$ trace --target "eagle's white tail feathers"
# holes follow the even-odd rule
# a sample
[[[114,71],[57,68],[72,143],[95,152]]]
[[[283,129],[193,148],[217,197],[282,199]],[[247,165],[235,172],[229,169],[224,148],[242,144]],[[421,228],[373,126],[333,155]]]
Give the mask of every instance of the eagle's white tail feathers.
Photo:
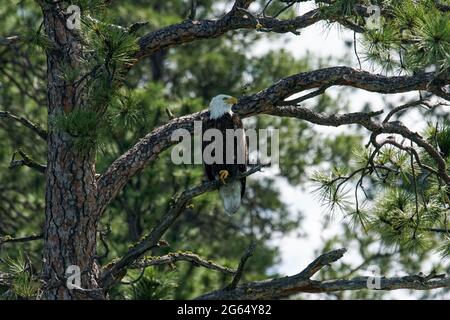
[[[225,211],[227,214],[231,215],[237,212],[240,206],[241,202],[241,182],[238,180],[236,180],[223,185],[219,188],[219,194],[222,199]]]

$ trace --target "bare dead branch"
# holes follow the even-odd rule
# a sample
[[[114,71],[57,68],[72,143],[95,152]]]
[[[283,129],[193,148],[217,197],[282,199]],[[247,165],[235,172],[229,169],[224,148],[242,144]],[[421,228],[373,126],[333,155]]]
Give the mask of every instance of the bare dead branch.
[[[338,260],[343,256],[345,249],[339,249],[324,254],[320,256],[306,268],[301,272],[295,275],[276,279],[261,281],[250,282],[238,286],[232,290],[222,289],[205,294],[197,298],[201,300],[209,299],[220,300],[249,300],[276,299],[286,297],[300,293],[323,293],[339,291],[368,289],[368,283],[372,283],[373,277],[358,277],[351,279],[330,280],[322,281],[311,280],[310,277],[322,268],[327,265]],[[428,276],[418,275],[413,275],[401,277],[390,277],[392,278],[380,277],[380,290],[393,290],[402,289],[425,290],[440,288],[450,287],[450,277],[443,275],[437,275],[433,273]]]
[[[324,254],[315,259],[315,260],[306,267],[303,271],[298,274],[298,277],[302,278],[306,278],[308,279],[310,278],[325,266],[329,266],[332,263],[342,258],[344,254],[348,251],[344,248],[341,249],[335,250]]]
[[[47,138],[47,132],[43,129],[37,124],[21,116],[18,116],[14,115],[7,111],[0,111],[0,118],[8,119],[12,119],[14,121],[19,123],[35,132],[38,136],[44,140],[48,139]]]
[[[423,100],[420,99],[420,100],[413,101],[396,107],[391,110],[387,115],[383,121],[383,123],[387,123],[396,113],[403,111],[412,107],[418,106],[422,105],[423,101]]]
[[[45,165],[40,164],[36,162],[27,155],[26,153],[19,149],[19,150],[14,153],[10,163],[9,168],[15,168],[19,166],[26,166],[40,173],[45,173],[46,167]],[[22,159],[16,160],[15,158],[17,154],[21,156]]]
[[[100,280],[102,288],[109,288],[116,282],[118,274],[123,274],[123,272],[146,252],[152,248],[156,247],[161,238],[170,227],[183,212],[187,209],[186,206],[190,200],[206,192],[216,190],[221,183],[218,181],[209,181],[187,190],[176,196],[173,199],[169,209],[146,237],[128,251],[121,259],[109,266],[103,273]],[[236,178],[239,179],[250,175],[261,170],[266,164],[262,164],[254,167]]]
[[[259,114],[266,114],[289,117],[294,117],[322,125],[333,126],[352,124],[359,124],[372,131],[401,134],[425,149],[438,161],[439,171],[444,177],[448,176],[445,172],[445,164],[437,151],[431,146],[407,129],[391,123],[387,123],[381,126],[370,119],[382,113],[381,111],[366,113],[353,113],[341,115],[327,115],[316,113],[308,109],[296,106],[279,106],[280,103],[290,96],[305,90],[330,86],[344,85],[380,93],[399,93],[417,90],[426,90],[427,86],[435,77],[435,73],[422,73],[410,76],[402,76],[386,77],[347,67],[333,67],[298,74],[282,79],[272,86],[255,94],[241,97],[238,103],[232,109],[242,117],[247,117]],[[139,173],[144,167],[155,160],[160,153],[177,142],[171,140],[171,135],[177,129],[184,129],[193,133],[193,121],[203,121],[209,114],[205,111],[196,113],[177,118],[151,132],[144,137],[133,147],[116,160],[98,180],[99,202],[99,215],[103,212],[107,205],[132,177]],[[450,71],[445,74],[446,81],[450,82]]]
[[[450,177],[447,172],[447,168],[445,160],[434,146],[421,137],[418,133],[412,131],[400,122],[396,121],[383,123],[378,123],[372,120],[372,118],[382,113],[382,111],[367,113],[352,113],[340,115],[326,115],[314,112],[306,108],[295,106],[285,107],[272,107],[264,113],[285,117],[293,117],[305,120],[317,124],[331,126],[338,126],[346,124],[360,124],[376,135],[384,133],[387,134],[398,134],[411,141],[423,149],[429,154],[436,164],[437,170],[429,168],[432,173],[436,171],[439,176],[446,184],[450,184]]]
[[[226,267],[220,265],[209,260],[202,258],[196,254],[183,252],[178,252],[174,253],[170,253],[166,255],[162,256],[154,256],[146,257],[140,260],[133,263],[129,268],[132,269],[138,269],[145,268],[151,266],[171,264],[175,263],[179,261],[186,261],[191,263],[197,266],[201,266],[206,268],[227,274],[235,274],[236,270]]]
[[[39,234],[37,235],[33,235],[22,237],[12,238],[14,237],[6,236],[0,237],[0,248],[3,244],[8,243],[21,243],[33,241],[42,239],[43,238],[43,234]]]
[[[191,20],[195,19],[196,15],[197,5],[197,0],[191,0],[191,6],[190,10],[189,19]]]
[[[0,45],[11,45],[16,43],[20,41],[20,37],[19,36],[15,36],[1,37],[0,35]]]
[[[338,249],[321,255],[309,265],[301,272],[293,276],[261,281],[251,282],[240,285],[234,288],[225,288],[201,296],[196,299],[216,299],[220,300],[237,299],[247,299],[251,300],[268,299],[273,299],[288,296],[299,292],[298,289],[307,286],[311,281],[309,278],[326,265],[341,259],[346,250],[347,249]]]
[[[247,261],[253,254],[256,248],[256,243],[254,242],[250,244],[250,245],[244,254],[241,258],[238,268],[233,279],[231,283],[227,288],[228,290],[232,290],[236,288],[243,275],[245,265]]]

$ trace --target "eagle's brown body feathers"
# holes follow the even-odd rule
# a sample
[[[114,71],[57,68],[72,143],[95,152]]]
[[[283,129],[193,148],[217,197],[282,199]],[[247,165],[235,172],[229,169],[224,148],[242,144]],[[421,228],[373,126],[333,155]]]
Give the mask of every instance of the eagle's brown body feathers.
[[[246,171],[246,165],[248,157],[246,138],[241,119],[237,115],[232,112],[232,106],[238,102],[236,98],[224,94],[220,94],[212,98],[209,107],[209,113],[208,118],[203,125],[203,134],[210,129],[214,129],[220,132],[218,139],[222,139],[222,146],[220,146],[219,141],[214,141],[218,132],[211,133],[211,141],[205,141],[205,135],[203,135],[203,153],[206,175],[210,181],[220,181],[219,194],[223,203],[224,211],[228,214],[233,214],[238,211],[245,192],[246,182],[246,178],[239,178],[240,174]],[[207,146],[214,142],[212,146]],[[204,153],[213,153],[209,155]],[[209,156],[213,158],[205,158]]]
[[[205,125],[203,125],[203,132],[212,128],[218,129],[223,135],[223,163],[205,164],[205,171],[209,181],[217,180],[220,171],[224,170],[228,171],[229,175],[228,180],[232,181],[241,173],[246,172],[247,168],[246,162],[247,164],[248,153],[246,143],[245,134],[243,130],[243,125],[241,119],[235,114],[225,113],[223,116],[217,119],[207,119]],[[232,163],[227,163],[226,158],[227,153],[226,133],[226,129],[242,129],[242,134],[234,138],[234,158]],[[238,147],[240,142],[242,147],[241,153],[244,149],[244,163],[239,163],[238,155],[240,151]],[[245,177],[240,179],[241,187],[241,196],[243,196],[245,192],[246,181]],[[209,141],[203,141],[203,149],[211,142]]]

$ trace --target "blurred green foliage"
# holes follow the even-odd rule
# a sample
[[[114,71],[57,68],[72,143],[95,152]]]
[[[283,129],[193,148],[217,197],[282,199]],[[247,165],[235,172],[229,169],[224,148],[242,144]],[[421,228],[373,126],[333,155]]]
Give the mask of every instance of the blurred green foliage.
[[[69,83],[78,77],[78,73],[94,70],[97,74],[88,98],[94,108],[107,102],[108,107],[100,119],[85,113],[73,112],[67,117],[55,119],[56,128],[80,137],[81,149],[88,140],[97,146],[97,172],[102,173],[108,165],[146,134],[169,120],[166,107],[177,117],[205,109],[213,96],[222,93],[238,96],[258,91],[291,74],[314,69],[323,63],[308,55],[300,59],[283,49],[269,50],[263,54],[255,55],[254,49],[262,37],[270,40],[274,35],[244,31],[228,33],[222,38],[199,41],[156,53],[133,68],[124,81],[124,87],[114,92],[107,90],[110,84],[121,77],[121,70],[128,61],[126,53],[135,49],[134,41],[139,35],[184,20],[189,14],[190,2],[185,0],[161,1],[114,1],[108,6],[102,6],[103,1],[73,1],[98,19],[127,27],[138,21],[150,22],[135,34],[112,33],[112,29],[99,23],[85,23],[85,35],[94,58],[86,62],[80,70],[69,70],[63,75]],[[170,247],[152,250],[151,254],[159,255],[178,250],[189,250],[223,265],[236,267],[241,256],[252,241],[257,241],[258,247],[246,269],[243,281],[258,280],[277,275],[273,267],[280,261],[279,248],[273,247],[272,240],[294,231],[309,234],[301,225],[303,212],[292,212],[283,201],[283,192],[276,184],[280,179],[300,188],[306,185],[314,168],[326,168],[336,175],[357,168],[358,164],[351,150],[361,147],[363,140],[357,131],[327,136],[308,123],[290,119],[262,116],[244,121],[248,128],[280,128],[280,173],[268,178],[258,178],[257,174],[248,179],[247,195],[240,212],[231,218],[226,215],[215,191],[196,198],[164,237]],[[102,219],[100,228],[108,248],[99,240],[98,249],[100,254],[107,252],[100,262],[105,265],[126,252],[127,248],[148,233],[168,208],[173,195],[201,182],[204,177],[202,165],[172,165],[169,150],[160,155],[158,160],[133,179],[107,210]],[[0,109],[25,116],[44,126],[53,122],[47,118],[46,101],[46,65],[45,50],[49,45],[42,33],[41,14],[33,0],[7,2],[0,7],[0,24],[3,34],[25,33],[30,39],[28,43],[12,48],[0,48]],[[44,219],[44,177],[26,167],[12,170],[8,168],[13,153],[20,147],[39,162],[45,163],[47,145],[17,123],[0,120],[0,237],[40,234]],[[367,33],[366,54],[371,63],[386,64],[386,54],[400,46],[396,30],[401,27],[414,32],[420,44],[413,45],[405,56],[407,70],[423,69],[431,64],[448,67],[450,26],[445,16],[432,19],[434,12],[425,11],[428,1],[423,6],[415,6],[412,1],[387,1],[399,18],[386,24],[382,32]],[[142,276],[139,271],[129,271],[123,282],[132,283],[116,286],[110,294],[112,299],[156,299],[191,298],[226,285],[231,281],[230,277],[185,263],[174,266],[148,268]],[[361,233],[360,224],[343,224],[342,236],[324,240],[324,251],[341,246],[355,246],[362,260],[375,261],[385,273],[396,263],[411,271],[418,271],[427,255],[419,250],[413,254],[405,248],[392,254],[380,253],[374,258],[372,249],[379,239],[375,234]],[[35,241],[23,244],[4,244],[0,246],[0,262],[16,263],[16,271],[25,265],[25,255],[35,269],[40,270],[42,242]],[[403,200],[407,209],[412,205],[410,185],[405,183],[396,189],[384,189],[387,193],[382,203],[377,203],[377,216],[392,215],[391,205],[398,208]],[[316,111],[334,113],[348,111],[348,100],[343,94],[333,97],[325,94],[308,105]],[[216,1],[199,1],[196,18],[218,17],[226,11]],[[352,14],[353,1],[340,0],[323,10],[323,14],[348,16]],[[355,266],[344,262],[321,273],[323,279],[347,276]],[[34,280],[25,272],[22,284],[14,294],[25,299],[35,294]],[[372,225],[387,244],[399,241],[388,227]],[[335,297],[379,297],[383,294],[362,291],[354,294],[336,293]],[[448,128],[437,133],[443,153],[448,151]],[[96,70],[96,61],[110,59],[111,63]],[[368,194],[377,194],[375,182],[367,188]],[[8,271],[8,263],[0,263],[0,270]],[[395,214],[399,224],[406,213]],[[359,216],[356,222],[364,221],[365,216]],[[407,160],[403,159],[407,176]],[[441,250],[448,250],[448,242]],[[291,9],[286,15],[294,15]],[[320,180],[326,182],[327,175]]]

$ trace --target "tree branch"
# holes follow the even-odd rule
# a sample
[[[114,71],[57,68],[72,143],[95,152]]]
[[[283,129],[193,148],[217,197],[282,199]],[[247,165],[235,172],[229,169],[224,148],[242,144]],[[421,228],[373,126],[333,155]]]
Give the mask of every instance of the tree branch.
[[[238,268],[233,279],[231,283],[227,288],[227,290],[231,290],[236,288],[238,284],[242,277],[245,265],[247,261],[253,254],[256,248],[256,243],[251,243],[249,247],[241,258]]]
[[[135,56],[136,62],[160,50],[196,40],[200,39],[215,38],[220,36],[230,31],[240,29],[256,29],[256,24],[253,18],[241,15],[237,8],[242,8],[246,9],[247,4],[253,1],[237,1],[233,9],[221,18],[217,20],[189,20],[154,31],[140,38],[138,42],[140,48]],[[319,21],[318,10],[313,10],[303,15],[292,19],[284,20],[268,17],[262,17],[258,18],[259,28],[269,31],[279,33],[285,33],[307,27]],[[244,5],[237,5],[239,3]]]
[[[239,286],[232,290],[222,289],[205,294],[197,298],[201,300],[207,299],[222,300],[247,300],[276,299],[286,297],[300,293],[324,293],[338,291],[368,289],[368,283],[372,283],[373,277],[357,277],[349,280],[345,279],[320,281],[312,280],[309,278],[325,266],[340,259],[346,251],[345,249],[339,249],[324,254],[320,256],[301,272],[295,275],[276,279],[261,281],[250,282]],[[450,277],[443,275],[438,275],[432,274],[428,276],[416,275],[411,275],[402,277],[380,278],[380,288],[376,290],[392,290],[403,289],[428,290],[438,288],[450,287]]]
[[[138,269],[145,268],[151,266],[170,264],[175,263],[179,261],[186,261],[191,263],[197,266],[201,266],[206,268],[227,274],[235,274],[236,270],[226,267],[217,264],[211,261],[204,259],[197,255],[192,253],[180,252],[170,253],[166,255],[154,257],[152,256],[144,258],[131,264],[129,268],[132,269]]]
[[[47,132],[38,125],[27,119],[21,116],[18,116],[14,115],[7,111],[0,111],[0,118],[11,119],[21,124],[35,132],[35,133],[44,140],[48,139],[47,138]]]
[[[310,89],[341,85],[353,87],[375,92],[386,93],[399,93],[417,90],[426,90],[427,86],[435,77],[435,72],[423,73],[410,76],[402,76],[386,77],[347,67],[333,67],[298,74],[282,79],[270,87],[255,94],[242,97],[232,110],[244,118],[259,114],[265,114],[289,117],[294,117],[322,125],[333,126],[352,124],[360,124],[372,131],[381,130],[381,126],[370,120],[382,112],[358,113],[353,113],[341,115],[328,115],[316,113],[306,108],[295,106],[277,106],[291,95]],[[115,161],[111,165],[98,181],[99,215],[103,212],[108,204],[133,176],[137,174],[147,165],[155,160],[159,154],[177,142],[171,140],[172,133],[178,129],[184,129],[193,133],[194,121],[202,121],[207,118],[208,112],[204,111],[174,119],[143,137],[138,143]],[[382,128],[388,133],[399,133],[412,137],[411,132],[400,129],[391,123],[387,123]],[[415,143],[432,151],[425,143],[416,139]],[[445,81],[450,82],[450,71],[443,75]],[[436,157],[439,161],[440,172],[444,173],[442,161]]]
[[[125,270],[145,253],[152,248],[157,247],[160,240],[164,234],[176,220],[185,210],[187,205],[190,200],[206,192],[216,190],[221,183],[218,181],[209,181],[190,189],[186,190],[173,198],[172,202],[169,209],[153,229],[144,239],[134,246],[120,259],[116,262],[108,266],[101,276],[101,287],[108,289],[117,281],[117,276],[123,274],[124,270]],[[238,176],[237,179],[248,176],[259,171],[266,165],[263,163],[252,168],[246,172]]]
[[[236,288],[226,288],[208,293],[197,298],[198,299],[218,299],[216,300],[243,299],[255,300],[264,299],[273,299],[288,296],[297,293],[299,289],[304,287],[309,284],[311,280],[309,278],[325,266],[340,259],[347,249],[338,249],[321,255],[309,265],[301,272],[293,276],[286,277],[269,280],[251,282],[237,286]]]
[[[36,162],[32,159],[25,153],[21,150],[20,149],[14,153],[11,161],[10,164],[9,168],[14,168],[20,166],[26,166],[41,173],[45,173],[46,167],[45,165],[40,164]],[[23,159],[15,160],[15,158],[18,153],[22,158]]]
[[[371,112],[356,112],[344,114],[334,114],[318,113],[304,107],[296,106],[277,106],[264,113],[271,115],[282,117],[289,117],[296,118],[320,125],[338,127],[344,125],[357,124],[371,126],[372,122],[371,119],[382,114],[383,110]]]
[[[435,0],[435,4],[436,8],[438,8],[440,11],[445,12],[450,12],[450,5],[445,4],[438,0]]]
[[[233,108],[242,116],[247,116],[262,113],[266,113],[272,110],[284,100],[292,95],[308,90],[328,86],[346,86],[384,94],[401,93],[420,90],[426,91],[429,83],[435,79],[436,74],[432,72],[422,73],[409,76],[395,76],[389,77],[377,74],[373,74],[365,71],[342,66],[343,67],[331,67],[303,73],[299,73],[286,78],[282,79],[270,87],[255,94],[241,98],[238,104]],[[450,71],[448,71],[443,75],[445,83],[450,83]]]
[[[301,272],[298,275],[298,277],[303,278],[309,279],[310,278],[323,268],[323,267],[328,266],[332,263],[342,258],[344,254],[348,251],[344,248],[343,248],[336,250],[323,254],[317,258],[311,263]]]
[[[8,243],[20,243],[32,241],[37,240],[39,240],[43,238],[43,234],[40,234],[36,235],[32,235],[24,237],[12,238],[14,237],[6,236],[0,237],[0,248],[3,244]]]
[[[409,102],[407,103],[396,107],[391,110],[384,119],[383,122],[384,124],[388,122],[396,113],[401,112],[412,107],[420,106],[426,101],[421,100],[417,100],[415,101]]]

